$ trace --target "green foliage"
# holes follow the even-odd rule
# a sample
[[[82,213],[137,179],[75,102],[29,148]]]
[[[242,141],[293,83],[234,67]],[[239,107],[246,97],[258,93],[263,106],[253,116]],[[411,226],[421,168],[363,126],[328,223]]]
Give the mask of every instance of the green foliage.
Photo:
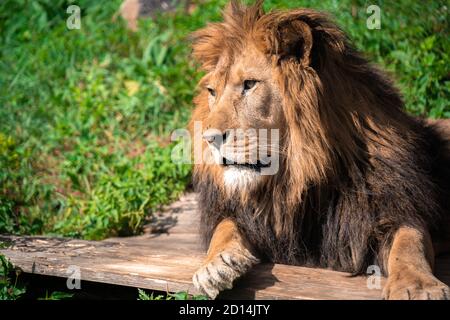
[[[18,281],[21,273],[20,269],[15,267],[6,257],[0,254],[0,300],[16,300],[23,297],[26,292],[26,288],[24,283]],[[37,299],[40,300],[58,300],[69,299],[73,297],[72,293],[61,292],[57,291],[50,293],[47,290],[44,297]],[[4,246],[0,242],[0,247]]]
[[[172,293],[168,293],[165,295],[160,294],[155,296],[153,292],[150,294],[146,293],[143,289],[138,289],[138,300],[208,300],[207,296],[201,295],[191,295],[187,292],[181,292],[170,294]]]
[[[179,292],[177,293],[171,294],[169,295],[175,299],[173,300],[208,300],[208,297],[203,295],[189,295],[189,293],[187,292]]]
[[[25,292],[25,288],[17,283],[18,278],[21,272],[12,265],[7,258],[0,254],[0,300],[15,300],[22,296]]]
[[[49,294],[47,290],[46,293],[45,297],[37,299],[40,300],[60,300],[71,299],[74,295],[75,294],[64,292],[55,291],[50,294]]]
[[[120,4],[120,0],[101,3],[86,1],[76,2],[82,9],[82,30],[67,30],[65,10],[71,1],[6,1],[0,3],[0,27],[2,31],[0,54],[0,199],[0,232],[35,234],[43,233],[97,239],[109,236],[134,234],[139,232],[145,219],[154,210],[176,198],[185,188],[189,180],[190,167],[173,163],[170,158],[172,146],[166,135],[173,129],[185,126],[192,97],[191,83],[195,83],[194,68],[176,52],[185,47],[178,43],[171,28],[147,20],[145,30],[136,35],[126,30],[122,22],[113,23],[111,19]]]
[[[202,1],[190,15],[180,11],[174,14],[165,14],[155,20],[148,19],[140,21],[140,32],[129,32],[120,18],[114,22],[112,18],[120,6],[121,0],[102,1],[36,0],[2,0],[0,7],[0,232],[35,234],[54,234],[96,239],[114,235],[127,235],[139,232],[145,219],[158,207],[175,199],[188,184],[191,168],[173,163],[170,159],[171,145],[167,136],[173,129],[185,126],[192,107],[193,90],[200,76],[191,58],[187,35],[210,21],[217,21],[226,0]],[[351,37],[358,48],[393,74],[404,95],[407,110],[415,114],[436,117],[450,117],[450,84],[448,70],[450,52],[448,6],[445,1],[374,1],[381,9],[381,30],[367,30],[366,0],[329,1],[317,0],[266,0],[265,9],[307,6],[328,11]],[[81,30],[67,30],[66,23],[68,5],[74,3],[81,7]]]

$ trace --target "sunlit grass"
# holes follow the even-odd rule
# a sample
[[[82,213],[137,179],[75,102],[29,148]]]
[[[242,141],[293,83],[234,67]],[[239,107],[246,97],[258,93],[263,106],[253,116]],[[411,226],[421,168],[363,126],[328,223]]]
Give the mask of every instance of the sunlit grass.
[[[185,126],[192,107],[193,90],[200,76],[191,58],[187,35],[208,22],[218,20],[225,0],[204,1],[189,15],[183,12],[166,15],[154,21],[149,19],[141,21],[139,33],[128,32],[122,20],[112,21],[121,1],[76,1],[82,10],[82,30],[68,30],[66,26],[66,8],[74,1],[52,0],[2,0],[0,7],[0,232],[27,234],[54,234],[94,239],[115,235],[138,234],[147,216],[161,205],[173,201],[189,184],[190,167],[172,163],[170,158],[171,146],[168,136],[173,129]],[[266,9],[307,6],[330,12],[363,52],[371,59],[392,72],[405,98],[407,110],[415,114],[436,117],[450,117],[449,97],[450,85],[448,70],[450,49],[448,9],[443,1],[376,1],[382,11],[380,30],[367,30],[366,1],[312,1],[268,0],[265,5]]]

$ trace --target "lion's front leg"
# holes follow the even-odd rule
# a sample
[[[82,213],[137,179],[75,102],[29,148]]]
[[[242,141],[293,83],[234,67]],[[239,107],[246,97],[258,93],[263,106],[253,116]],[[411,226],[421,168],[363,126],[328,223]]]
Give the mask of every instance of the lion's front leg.
[[[411,300],[427,300],[450,299],[450,294],[449,287],[437,279],[432,272],[432,267],[434,263],[434,256],[433,249],[430,237],[427,231],[409,227],[402,227],[395,234],[389,255],[388,262],[388,280],[383,291],[384,298],[394,300],[406,299]]]
[[[248,271],[251,267],[259,262],[258,258],[253,254],[249,244],[245,238],[240,234],[235,223],[229,219],[225,219],[215,229],[210,245],[205,262],[193,276],[193,282],[197,289],[203,292],[211,298],[215,298],[223,289],[232,289],[233,281]]]

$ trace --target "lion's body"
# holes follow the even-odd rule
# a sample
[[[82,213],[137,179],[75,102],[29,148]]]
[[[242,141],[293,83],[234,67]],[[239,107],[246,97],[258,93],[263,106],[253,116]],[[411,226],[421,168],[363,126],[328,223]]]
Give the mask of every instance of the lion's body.
[[[234,2],[225,15],[225,22],[210,26],[195,34],[194,53],[208,73],[203,81],[214,84],[213,96],[208,98],[206,90],[198,95],[192,120],[216,126],[223,132],[228,128],[247,127],[280,127],[280,172],[270,177],[245,176],[248,187],[229,188],[224,177],[229,168],[216,164],[197,164],[194,169],[194,185],[199,194],[204,240],[208,244],[218,225],[224,220],[233,221],[258,256],[271,262],[325,267],[355,273],[365,273],[369,265],[379,265],[384,272],[388,272],[388,259],[395,234],[402,228],[428,230],[434,240],[447,236],[441,228],[450,215],[450,143],[438,124],[430,124],[405,114],[401,97],[387,76],[369,63],[352,48],[344,34],[324,14],[306,9],[264,14],[259,4],[246,8]],[[240,83],[248,68],[257,71],[261,78],[251,93],[256,96],[250,102],[247,93],[240,98],[227,83]],[[263,122],[268,116],[258,111],[270,103],[271,122]],[[252,117],[246,116],[244,108],[252,109]]]
[[[447,153],[443,153],[442,145],[448,144],[432,129],[417,121],[416,133],[411,132],[406,134],[420,137],[408,154],[396,154],[393,144],[385,147],[390,150],[372,155],[371,168],[363,164],[348,175],[339,176],[336,182],[312,187],[297,208],[292,223],[288,228],[293,232],[277,236],[269,219],[264,215],[255,216],[258,206],[265,206],[272,201],[270,186],[262,186],[247,203],[242,203],[237,196],[224,196],[220,188],[211,180],[196,176],[195,185],[199,194],[204,240],[208,245],[216,225],[225,217],[234,219],[242,232],[263,256],[269,261],[288,264],[326,267],[354,273],[366,273],[368,265],[380,265],[385,272],[386,260],[394,232],[402,225],[407,224],[416,225],[425,220],[432,229],[433,239],[438,240],[450,235],[441,234],[445,231],[445,208],[450,208],[449,202],[450,158]],[[392,152],[393,157],[382,157],[388,152]],[[395,143],[408,143],[405,141],[398,141]]]

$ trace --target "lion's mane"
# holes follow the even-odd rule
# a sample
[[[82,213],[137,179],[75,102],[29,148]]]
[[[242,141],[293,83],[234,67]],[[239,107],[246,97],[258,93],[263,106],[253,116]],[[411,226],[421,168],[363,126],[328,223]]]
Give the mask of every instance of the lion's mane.
[[[206,243],[210,240],[214,228],[224,217],[230,217],[236,221],[241,231],[260,254],[268,260],[277,263],[326,267],[354,273],[364,273],[369,265],[378,264],[384,271],[393,233],[402,225],[427,225],[434,234],[448,204],[450,186],[449,157],[442,152],[445,142],[432,126],[405,113],[401,96],[387,76],[369,62],[353,48],[345,35],[326,14],[307,9],[264,13],[261,0],[254,5],[247,7],[233,1],[224,13],[224,22],[211,24],[194,34],[194,54],[206,72],[213,70],[221,55],[227,55],[232,62],[234,55],[241,51],[246,41],[252,41],[271,58],[278,73],[277,80],[283,96],[283,110],[288,129],[281,142],[283,149],[279,173],[255,190],[243,196],[226,194],[215,165],[199,164],[194,167],[194,185],[199,194],[199,202],[202,215],[201,225]],[[310,27],[311,47],[308,67],[277,52],[279,35],[276,26],[295,21],[305,22]],[[195,100],[197,106],[191,121],[203,121],[209,112],[205,97],[200,94]]]

